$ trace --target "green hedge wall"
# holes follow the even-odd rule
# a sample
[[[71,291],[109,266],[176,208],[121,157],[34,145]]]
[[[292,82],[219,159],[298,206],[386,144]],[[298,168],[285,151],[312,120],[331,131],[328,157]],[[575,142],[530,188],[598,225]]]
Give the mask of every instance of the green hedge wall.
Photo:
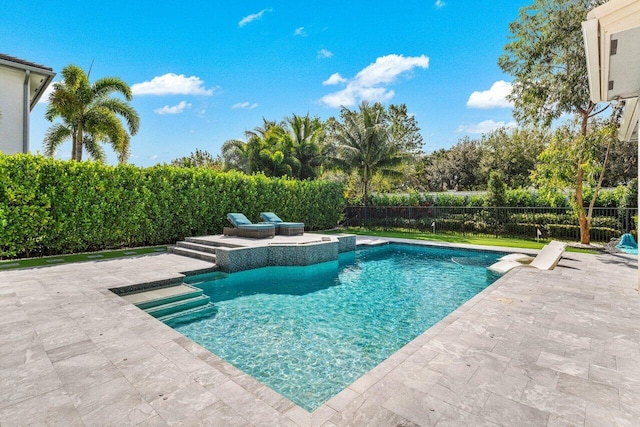
[[[0,155],[0,258],[9,258],[79,252],[124,247],[172,243],[187,236],[221,233],[228,212],[243,212],[253,221],[259,221],[260,211],[274,211],[285,220],[305,222],[307,231],[334,227],[342,217],[345,203],[342,185],[323,181],[298,181],[280,178],[268,178],[261,175],[249,176],[234,172],[225,173],[203,168],[183,168],[168,166],[141,168],[129,165],[111,166],[88,162],[60,161],[32,155]]]

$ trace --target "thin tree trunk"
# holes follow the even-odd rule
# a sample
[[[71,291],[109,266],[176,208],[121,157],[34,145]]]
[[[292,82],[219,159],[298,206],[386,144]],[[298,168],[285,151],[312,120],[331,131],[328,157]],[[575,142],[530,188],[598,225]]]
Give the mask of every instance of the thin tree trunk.
[[[605,174],[611,147],[611,140],[610,138],[608,142],[602,169],[599,175],[598,181],[592,198],[589,205],[588,215],[589,223],[591,222],[593,211],[600,189],[601,189]]]
[[[582,195],[584,176],[584,171],[582,168],[582,159],[580,159],[578,163],[578,169],[576,179],[575,195],[578,214],[578,218],[580,229],[580,240],[582,244],[590,244],[590,218],[586,217],[584,206],[583,193]],[[582,114],[581,133],[581,137],[584,139],[587,133],[588,114]]]

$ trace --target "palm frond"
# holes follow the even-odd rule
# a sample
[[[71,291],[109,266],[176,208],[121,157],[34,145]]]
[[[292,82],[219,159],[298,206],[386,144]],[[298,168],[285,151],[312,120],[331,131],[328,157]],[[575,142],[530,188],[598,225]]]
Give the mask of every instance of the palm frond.
[[[84,148],[91,158],[100,163],[106,163],[106,154],[103,149],[100,142],[95,139],[90,137],[86,137],[83,142],[83,146]]]
[[[45,134],[43,143],[45,155],[49,157],[53,156],[60,145],[71,138],[72,134],[72,130],[66,126],[62,124],[55,124],[48,129]]]
[[[135,135],[139,129],[140,118],[138,114],[132,106],[122,100],[114,98],[103,98],[95,105],[104,108],[105,108],[123,117],[127,123],[131,135]]]
[[[131,101],[133,97],[132,91],[128,85],[122,80],[116,77],[106,77],[95,81],[92,89],[94,96],[99,97],[108,95],[114,92],[120,93],[127,101]]]

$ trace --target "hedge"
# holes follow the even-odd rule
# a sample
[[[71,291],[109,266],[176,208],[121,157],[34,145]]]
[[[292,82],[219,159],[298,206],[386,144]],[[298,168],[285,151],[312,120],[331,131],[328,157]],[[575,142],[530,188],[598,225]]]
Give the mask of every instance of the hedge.
[[[422,193],[412,192],[405,194],[372,194],[369,198],[369,206],[483,206],[485,195],[464,195],[445,193]],[[569,199],[565,195],[557,194],[548,199],[529,189],[517,188],[506,190],[506,207],[570,207]],[[613,189],[604,189],[600,190],[594,206],[599,207],[637,207],[637,180],[633,180],[626,186],[619,186]],[[583,192],[585,207],[589,206],[593,193],[593,188],[586,187]]]
[[[90,162],[61,161],[32,155],[0,155],[0,258],[48,255],[171,243],[189,236],[221,233],[228,212],[243,212],[253,221],[259,221],[260,211],[273,211],[286,220],[305,222],[307,230],[331,228],[342,218],[345,203],[342,185],[323,181],[299,181],[282,178],[268,178],[262,175],[249,176],[236,172],[222,172],[201,168],[184,168],[169,166],[142,168],[130,165],[111,166]]]

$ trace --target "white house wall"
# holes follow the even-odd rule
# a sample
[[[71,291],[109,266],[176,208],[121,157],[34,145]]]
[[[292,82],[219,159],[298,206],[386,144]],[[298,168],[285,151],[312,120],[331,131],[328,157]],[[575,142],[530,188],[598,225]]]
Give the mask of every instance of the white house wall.
[[[5,154],[15,154],[23,151],[23,130],[24,110],[23,106],[24,98],[24,86],[25,72],[4,67],[0,67],[0,151]]]

